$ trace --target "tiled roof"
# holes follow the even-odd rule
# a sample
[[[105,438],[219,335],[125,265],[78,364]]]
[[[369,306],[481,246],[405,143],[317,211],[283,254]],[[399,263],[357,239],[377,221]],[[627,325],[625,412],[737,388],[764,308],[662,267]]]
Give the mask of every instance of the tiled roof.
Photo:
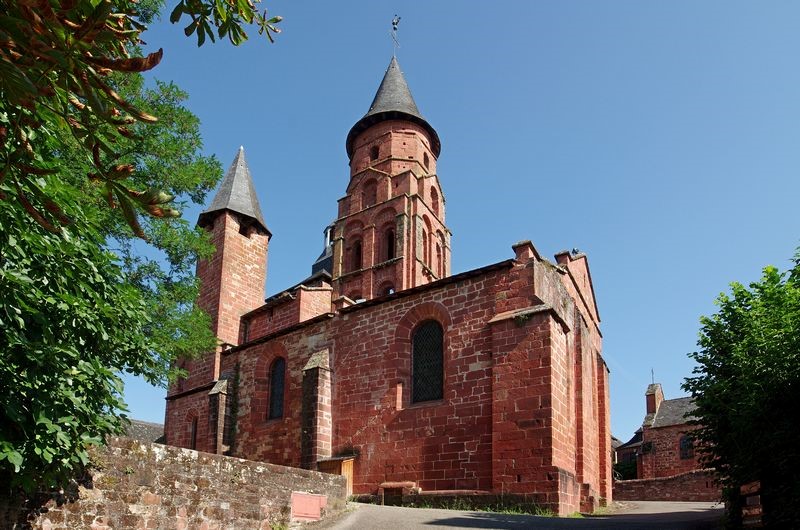
[[[393,57],[368,111],[351,129],[347,136],[346,145],[348,156],[352,156],[354,139],[362,132],[371,126],[382,121],[392,119],[401,119],[413,122],[425,128],[431,137],[431,148],[435,156],[439,155],[441,147],[438,135],[431,125],[422,117],[419,111],[397,61],[396,57]]]
[[[264,230],[269,231],[264,220],[248,166],[245,157],[243,147],[240,147],[234,160],[227,172],[210,206],[200,214],[198,222],[201,226],[209,215],[218,211],[227,210],[241,214],[255,220]]]
[[[642,443],[642,430],[640,427],[635,433],[632,438],[625,443],[616,448],[617,450],[630,447],[639,447]]]
[[[695,417],[691,414],[695,408],[692,398],[688,397],[665,400],[661,403],[653,419],[651,427],[655,428],[683,424]]]

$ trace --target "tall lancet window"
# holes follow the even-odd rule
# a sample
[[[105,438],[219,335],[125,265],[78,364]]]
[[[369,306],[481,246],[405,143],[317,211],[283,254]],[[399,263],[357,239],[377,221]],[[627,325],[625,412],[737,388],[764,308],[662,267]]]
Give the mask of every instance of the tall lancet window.
[[[267,419],[269,420],[283,418],[284,402],[285,374],[285,359],[279,356],[272,364],[270,372],[269,407]]]

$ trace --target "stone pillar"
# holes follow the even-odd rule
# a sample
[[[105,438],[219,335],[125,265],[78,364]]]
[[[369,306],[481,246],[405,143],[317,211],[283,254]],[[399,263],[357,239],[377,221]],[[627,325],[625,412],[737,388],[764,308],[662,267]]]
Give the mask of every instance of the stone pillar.
[[[325,349],[313,354],[303,369],[301,423],[301,467],[314,470],[319,459],[331,457],[332,451],[332,415],[331,392],[331,373],[329,355],[329,350]]]
[[[209,452],[217,454],[224,454],[224,449],[223,439],[225,430],[226,409],[228,402],[228,379],[219,379],[209,393],[209,427],[208,431],[209,447]]]

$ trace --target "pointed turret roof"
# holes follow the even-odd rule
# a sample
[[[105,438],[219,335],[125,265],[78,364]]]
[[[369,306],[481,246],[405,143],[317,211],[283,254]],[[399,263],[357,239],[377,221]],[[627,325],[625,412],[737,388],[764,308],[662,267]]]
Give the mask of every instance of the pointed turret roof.
[[[265,224],[250,172],[245,157],[243,147],[240,147],[217,192],[210,206],[199,215],[198,224],[203,225],[207,219],[217,212],[227,210],[243,215],[252,219],[269,234],[269,230]]]
[[[348,156],[352,156],[353,148],[352,143],[359,134],[374,124],[391,119],[401,119],[417,123],[427,130],[431,138],[431,148],[435,156],[439,155],[441,146],[438,135],[431,125],[421,116],[396,58],[393,56],[368,112],[352,127],[347,137],[346,146]]]

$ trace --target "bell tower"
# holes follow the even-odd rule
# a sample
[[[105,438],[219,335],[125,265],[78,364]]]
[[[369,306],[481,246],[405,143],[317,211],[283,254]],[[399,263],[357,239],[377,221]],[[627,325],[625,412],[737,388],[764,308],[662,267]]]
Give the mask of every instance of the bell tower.
[[[351,128],[345,143],[350,162],[350,177],[345,196],[339,200],[338,217],[334,224],[333,239],[333,281],[335,293],[357,300],[366,300],[431,282],[450,275],[450,232],[445,223],[445,202],[436,168],[441,146],[436,130],[421,116],[395,57],[393,57],[367,113]]]
[[[229,345],[238,345],[240,335],[240,321],[243,314],[263,305],[268,246],[271,234],[265,223],[242,146],[240,147],[211,204],[198,218],[198,225],[207,230],[216,249],[210,258],[197,261],[197,275],[200,281],[200,291],[197,304],[210,315],[213,331],[221,343]],[[194,362],[190,377],[199,379],[200,384],[219,379],[219,349],[213,358]]]

